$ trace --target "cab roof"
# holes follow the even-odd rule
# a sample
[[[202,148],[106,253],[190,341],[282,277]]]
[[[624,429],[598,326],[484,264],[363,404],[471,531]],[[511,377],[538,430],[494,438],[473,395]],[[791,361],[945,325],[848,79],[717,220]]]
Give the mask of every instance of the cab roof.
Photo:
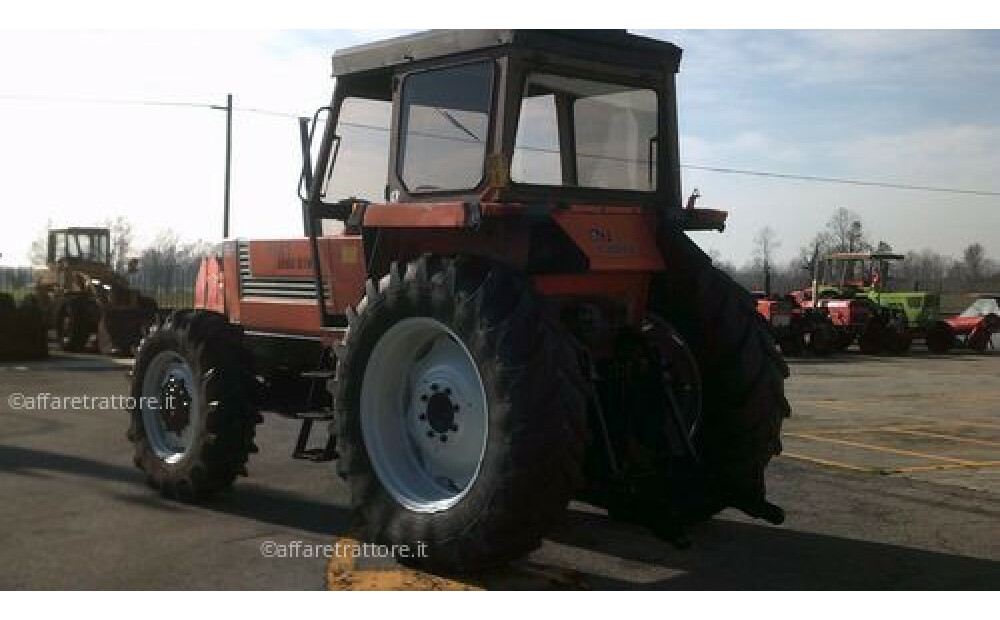
[[[105,233],[109,233],[109,229],[106,227],[66,227],[68,228],[54,229],[50,229],[49,233],[69,233],[73,234],[80,233],[84,234]]]
[[[567,55],[578,58],[677,73],[682,50],[671,43],[628,33],[624,30],[432,30],[346,48],[336,52],[332,59],[333,76],[337,77],[374,71],[388,71],[397,66],[487,49],[505,47]]]

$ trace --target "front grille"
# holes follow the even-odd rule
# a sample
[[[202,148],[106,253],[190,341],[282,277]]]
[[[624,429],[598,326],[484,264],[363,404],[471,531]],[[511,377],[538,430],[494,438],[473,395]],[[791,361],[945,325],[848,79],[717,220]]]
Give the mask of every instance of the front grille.
[[[241,241],[238,244],[238,253],[241,297],[263,297],[289,299],[298,299],[317,300],[315,281],[312,277],[298,278],[254,277],[252,273],[249,248],[245,242]],[[325,299],[330,300],[328,285],[323,290]]]

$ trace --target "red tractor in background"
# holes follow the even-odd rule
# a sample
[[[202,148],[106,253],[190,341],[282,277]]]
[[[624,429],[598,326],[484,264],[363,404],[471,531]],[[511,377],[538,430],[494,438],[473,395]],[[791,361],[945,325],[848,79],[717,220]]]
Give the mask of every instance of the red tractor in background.
[[[380,543],[426,545],[427,555],[409,561],[450,571],[494,566],[532,550],[575,497],[606,508],[612,517],[640,523],[677,542],[686,527],[730,506],[777,524],[785,515],[765,497],[764,468],[781,447],[780,427],[790,408],[783,392],[787,367],[751,296],[715,266],[684,231],[723,229],[726,214],[681,203],[675,85],[681,50],[669,43],[615,31],[433,31],[340,51],[332,57],[336,85],[314,166],[307,156],[302,179],[303,237],[273,240],[227,239],[222,256],[204,261],[195,309],[175,312],[140,344],[130,386],[137,403],[128,435],[147,481],[169,497],[193,501],[225,488],[245,472],[262,412],[275,412],[303,420],[294,456],[313,461],[337,460],[337,472],[348,485],[365,536]],[[309,438],[316,422],[328,422],[328,431],[314,447]]]
[[[837,332],[827,312],[811,308],[804,308],[800,301],[793,295],[779,295],[771,293],[771,275],[768,263],[764,261],[765,291],[751,291],[756,303],[757,310],[770,326],[772,334],[785,356],[794,357],[807,353],[818,356],[828,356],[838,349]]]
[[[803,307],[794,295],[770,295],[755,290],[752,294],[756,300],[757,310],[769,324],[773,335],[785,356],[796,357],[807,353],[811,355],[826,357],[843,348],[836,329],[828,313],[816,309]]]
[[[872,283],[872,272],[866,272],[860,268],[876,259],[903,258],[899,255],[846,252],[836,252],[818,260],[818,256],[813,259],[813,283],[811,287],[793,292],[792,296],[805,308],[815,309],[829,316],[836,333],[837,349],[844,350],[856,342],[862,353],[873,355],[881,354],[900,355],[909,350],[913,336],[908,323],[905,310],[896,306],[882,305],[865,292]]]
[[[869,323],[874,313],[873,304],[867,300],[850,297],[846,298],[837,298],[828,296],[814,302],[812,289],[803,289],[797,291],[793,291],[790,295],[800,307],[816,311],[827,317],[833,330],[834,349],[838,351],[844,351],[856,342],[867,341],[861,337]]]

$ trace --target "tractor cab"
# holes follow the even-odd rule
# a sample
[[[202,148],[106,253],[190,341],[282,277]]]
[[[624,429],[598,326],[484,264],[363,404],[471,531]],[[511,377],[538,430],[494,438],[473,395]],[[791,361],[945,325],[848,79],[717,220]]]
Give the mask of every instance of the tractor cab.
[[[110,234],[108,228],[68,228],[57,230],[50,230],[48,238],[47,263],[52,265],[61,261],[86,262],[110,265]]]
[[[433,31],[338,51],[332,61],[336,86],[331,105],[317,113],[316,121],[327,121],[315,168],[304,175],[313,211],[346,218],[359,202],[399,204],[457,202],[473,205],[486,201],[542,205],[567,204],[621,205],[682,212],[677,137],[675,78],[682,51],[673,44],[617,31],[476,30],[472,31]],[[718,213],[692,213],[687,213],[691,226],[718,228],[723,223]],[[460,214],[472,222],[475,212]]]
[[[821,296],[850,296],[871,291],[881,291],[894,289],[890,268],[893,262],[906,259],[904,255],[882,252],[875,253],[865,252],[844,252],[830,254],[822,262],[818,280]]]
[[[610,263],[653,271],[663,266],[646,239],[661,222],[673,221],[682,229],[723,230],[726,212],[682,206],[678,153],[675,78],[682,51],[671,43],[617,31],[478,30],[474,31],[432,31],[342,50],[333,55],[332,66],[336,84],[330,105],[317,111],[311,132],[323,126],[322,139],[315,150],[310,135],[300,186],[305,234],[309,237],[322,325],[328,328],[343,327],[344,319],[330,312],[324,290],[329,285],[323,243],[316,239],[341,231],[359,236],[367,272],[385,274],[392,259],[409,259],[444,246],[449,253],[473,253],[530,272],[581,272]],[[640,317],[642,300],[630,301],[633,320]],[[344,252],[335,250],[335,263]]]

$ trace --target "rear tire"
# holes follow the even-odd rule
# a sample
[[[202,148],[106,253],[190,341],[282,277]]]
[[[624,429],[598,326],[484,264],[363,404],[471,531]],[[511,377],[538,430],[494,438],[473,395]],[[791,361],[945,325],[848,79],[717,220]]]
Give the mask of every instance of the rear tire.
[[[786,357],[797,357],[802,356],[806,349],[804,320],[798,317],[784,332],[783,337],[777,338],[778,343],[782,354]]]
[[[887,338],[887,329],[883,322],[876,318],[872,318],[866,325],[858,337],[858,343],[861,353],[867,355],[881,355],[884,351]]]
[[[57,316],[56,327],[58,341],[63,351],[70,352],[81,352],[85,347],[92,332],[89,326],[89,305],[86,299],[73,297],[66,300],[61,307]]]
[[[0,360],[10,360],[18,358],[18,353],[16,345],[17,329],[16,321],[17,311],[16,305],[11,295],[4,293],[0,293]]]
[[[956,338],[954,332],[948,324],[943,322],[936,322],[929,327],[926,334],[926,343],[929,351],[934,354],[946,354],[956,345]]]
[[[660,231],[658,245],[669,271],[656,275],[651,288],[650,308],[671,322],[687,341],[698,363],[703,384],[703,425],[696,442],[713,481],[700,505],[688,507],[690,521],[705,519],[729,505],[777,524],[785,519],[781,509],[767,502],[764,473],[770,459],[781,452],[780,430],[783,419],[791,413],[784,392],[784,380],[788,375],[788,368],[770,333],[767,323],[759,314],[749,293],[711,263],[711,259],[682,231],[671,226]]]
[[[805,324],[805,331],[808,335],[808,339],[806,347],[811,354],[816,356],[825,357],[832,355],[838,346],[837,337],[833,324],[827,317],[808,314],[802,319]]]
[[[503,266],[478,259],[424,257],[408,264],[404,275],[395,263],[379,283],[370,281],[345,336],[337,369],[335,435],[340,455],[339,472],[349,483],[367,537],[383,544],[427,545],[425,558],[410,558],[412,563],[451,570],[470,570],[498,565],[531,551],[563,511],[579,486],[585,445],[586,403],[577,356],[563,330],[524,277]],[[467,445],[460,429],[449,435],[439,451],[433,446],[451,424],[479,432],[476,420],[485,417],[483,441],[455,458],[463,463],[479,454],[474,473],[456,478],[442,464],[445,447]],[[380,402],[386,407],[399,402],[390,419],[398,419],[398,427],[382,422],[371,395],[375,390],[400,391],[403,398]],[[484,417],[472,404],[472,416],[463,418],[469,389],[461,377],[477,376],[486,405]],[[462,407],[438,429],[432,404],[445,393]],[[407,380],[394,383],[389,376],[369,368],[381,364],[401,364],[411,369]],[[410,470],[393,461],[392,454],[416,454]],[[437,391],[425,393],[424,377],[440,377]],[[383,449],[384,442],[402,447],[391,453]],[[438,355],[439,348],[456,352],[454,357]],[[434,362],[429,368],[419,365],[426,358]],[[471,471],[462,464],[457,473]],[[388,349],[400,358],[386,356]],[[409,333],[409,340],[396,338]]]
[[[140,343],[136,356],[130,392],[136,406],[130,410],[131,426],[127,436],[135,448],[134,462],[146,474],[148,483],[168,497],[184,501],[195,501],[230,486],[238,475],[246,475],[245,467],[249,454],[258,451],[254,444],[255,426],[261,419],[256,405],[257,383],[248,360],[253,359],[243,346],[241,330],[213,311],[175,311],[159,330],[153,332]],[[157,398],[159,402],[151,406],[149,398]],[[171,407],[164,407],[171,396]]]
[[[22,344],[21,348],[21,354],[24,359],[45,359],[48,355],[48,332],[43,311],[34,295],[28,295],[22,301],[18,309],[18,313],[20,317],[18,338]]]

